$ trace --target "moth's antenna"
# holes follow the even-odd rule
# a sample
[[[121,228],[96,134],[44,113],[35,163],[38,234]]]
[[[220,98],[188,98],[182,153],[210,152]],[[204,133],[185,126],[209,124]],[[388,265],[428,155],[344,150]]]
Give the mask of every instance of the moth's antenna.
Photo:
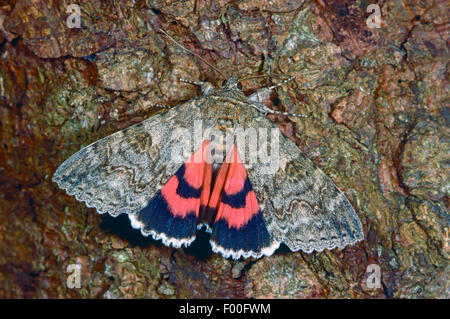
[[[208,62],[206,60],[196,53],[186,48],[178,42],[171,36],[168,33],[161,29],[158,30],[162,33],[173,42],[184,50],[196,57],[213,69],[215,71],[221,75],[224,79],[226,79],[225,75],[219,70]]]
[[[238,79],[240,80],[238,81],[243,81],[245,80],[258,78],[269,77],[281,77],[288,78],[287,81],[290,81],[292,77],[293,78],[296,77],[288,74],[283,74],[269,73],[267,74],[250,76]],[[320,72],[319,70],[311,70],[313,71],[309,71],[298,73],[295,74],[297,75],[305,75],[312,74]]]
[[[279,111],[273,110],[269,108],[263,104],[259,103],[259,104],[254,103],[250,103],[250,105],[256,109],[258,111],[266,115],[268,114],[281,115],[289,116],[306,118],[308,115],[296,113],[283,112]]]
[[[264,74],[262,75],[256,75],[243,78],[240,78],[239,81],[242,81],[250,79],[266,77],[291,77],[290,75],[286,74]]]

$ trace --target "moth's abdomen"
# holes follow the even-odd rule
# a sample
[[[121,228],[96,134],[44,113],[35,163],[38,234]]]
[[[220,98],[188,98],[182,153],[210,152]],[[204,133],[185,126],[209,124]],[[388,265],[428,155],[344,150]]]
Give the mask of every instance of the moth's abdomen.
[[[212,164],[213,171],[217,171],[220,167],[222,163],[223,163],[230,148],[233,144],[234,139],[233,130],[231,127],[223,126],[216,126],[211,132],[208,139],[211,141],[210,145]]]
[[[224,160],[226,155],[226,141],[225,137],[220,135],[218,136],[212,135],[211,138],[211,145],[210,143],[211,151],[211,156],[213,168],[213,171],[217,171],[220,167]]]

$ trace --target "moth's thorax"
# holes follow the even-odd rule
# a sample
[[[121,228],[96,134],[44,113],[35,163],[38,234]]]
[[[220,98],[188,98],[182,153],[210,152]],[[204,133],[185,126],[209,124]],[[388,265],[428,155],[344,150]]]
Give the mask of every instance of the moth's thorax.
[[[210,95],[215,96],[234,99],[244,101],[248,100],[247,99],[245,95],[241,90],[236,87],[223,87],[221,88],[217,88],[215,89],[213,94]]]
[[[214,102],[208,106],[207,112],[214,113],[213,125],[207,134],[209,136],[211,153],[212,157],[213,170],[217,170],[225,160],[226,156],[230,150],[231,146],[235,143],[235,136],[234,136],[236,129],[245,127],[245,120],[248,122],[251,108],[248,104],[248,100],[241,90],[236,87],[227,87],[225,86],[217,90],[210,96]],[[210,110],[214,108],[214,112]]]

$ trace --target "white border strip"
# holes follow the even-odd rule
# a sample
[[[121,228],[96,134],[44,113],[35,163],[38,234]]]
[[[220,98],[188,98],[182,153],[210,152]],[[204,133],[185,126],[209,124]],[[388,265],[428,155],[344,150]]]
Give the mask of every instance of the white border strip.
[[[280,242],[274,241],[270,246],[262,248],[259,252],[239,250],[240,251],[234,251],[231,249],[227,249],[217,244],[211,239],[210,242],[213,252],[220,253],[223,257],[227,258],[231,257],[236,260],[242,257],[247,258],[251,257],[255,258],[259,258],[263,256],[269,256],[273,254],[275,250],[279,248]]]
[[[145,231],[143,227],[143,223],[136,219],[136,214],[127,214],[131,222],[131,226],[135,229],[140,229],[143,236],[148,237],[150,234],[152,238],[156,240],[160,240],[167,246],[172,246],[175,248],[179,248],[184,245],[186,248],[194,241],[196,237],[195,235],[189,238],[177,239],[178,238],[169,237],[163,233],[158,233],[153,230]]]

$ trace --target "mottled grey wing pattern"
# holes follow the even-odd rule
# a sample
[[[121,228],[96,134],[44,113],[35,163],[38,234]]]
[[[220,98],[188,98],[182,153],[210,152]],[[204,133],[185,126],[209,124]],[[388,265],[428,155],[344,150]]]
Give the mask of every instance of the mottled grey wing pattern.
[[[363,239],[362,225],[355,211],[345,196],[327,176],[307,158],[302,155],[298,147],[280,132],[279,139],[279,158],[269,165],[278,165],[275,169],[259,162],[248,165],[247,171],[262,211],[267,228],[274,240],[285,243],[292,251],[302,250],[309,253],[314,250],[321,251],[325,249],[342,248],[347,245],[351,245]],[[264,116],[254,117],[249,126],[254,127],[272,129],[277,127]]]
[[[217,94],[194,99],[128,128],[106,137],[84,148],[65,161],[55,172],[53,180],[61,188],[101,213],[107,212],[114,216],[124,213],[130,214],[130,219],[148,203],[192,153],[200,148],[207,130],[214,127],[225,127],[237,133],[239,127],[248,132],[252,129],[269,132],[278,128],[259,111],[255,109],[240,91],[224,91]],[[244,163],[259,204],[268,231],[275,242],[283,242],[293,251],[301,250],[307,252],[346,247],[363,239],[362,225],[355,211],[343,194],[329,178],[307,158],[303,156],[297,146],[280,132],[275,145],[259,140],[258,152],[268,146],[272,157],[270,162],[253,161]],[[240,157],[248,158],[240,146],[245,145],[247,136],[236,134],[236,141]],[[195,138],[199,133],[203,133],[203,138]]]
[[[124,213],[134,213],[144,208],[155,194],[186,160],[190,156],[189,152],[183,152],[184,143],[191,143],[191,138],[186,137],[186,129],[193,133],[194,122],[202,117],[198,106],[205,102],[205,98],[198,98],[180,105],[137,124],[115,133],[93,143],[77,152],[58,167],[52,179],[56,183],[70,195],[74,195],[77,200],[85,202],[88,207],[95,207],[99,213],[108,213],[114,216]],[[177,128],[186,128],[177,132]]]

